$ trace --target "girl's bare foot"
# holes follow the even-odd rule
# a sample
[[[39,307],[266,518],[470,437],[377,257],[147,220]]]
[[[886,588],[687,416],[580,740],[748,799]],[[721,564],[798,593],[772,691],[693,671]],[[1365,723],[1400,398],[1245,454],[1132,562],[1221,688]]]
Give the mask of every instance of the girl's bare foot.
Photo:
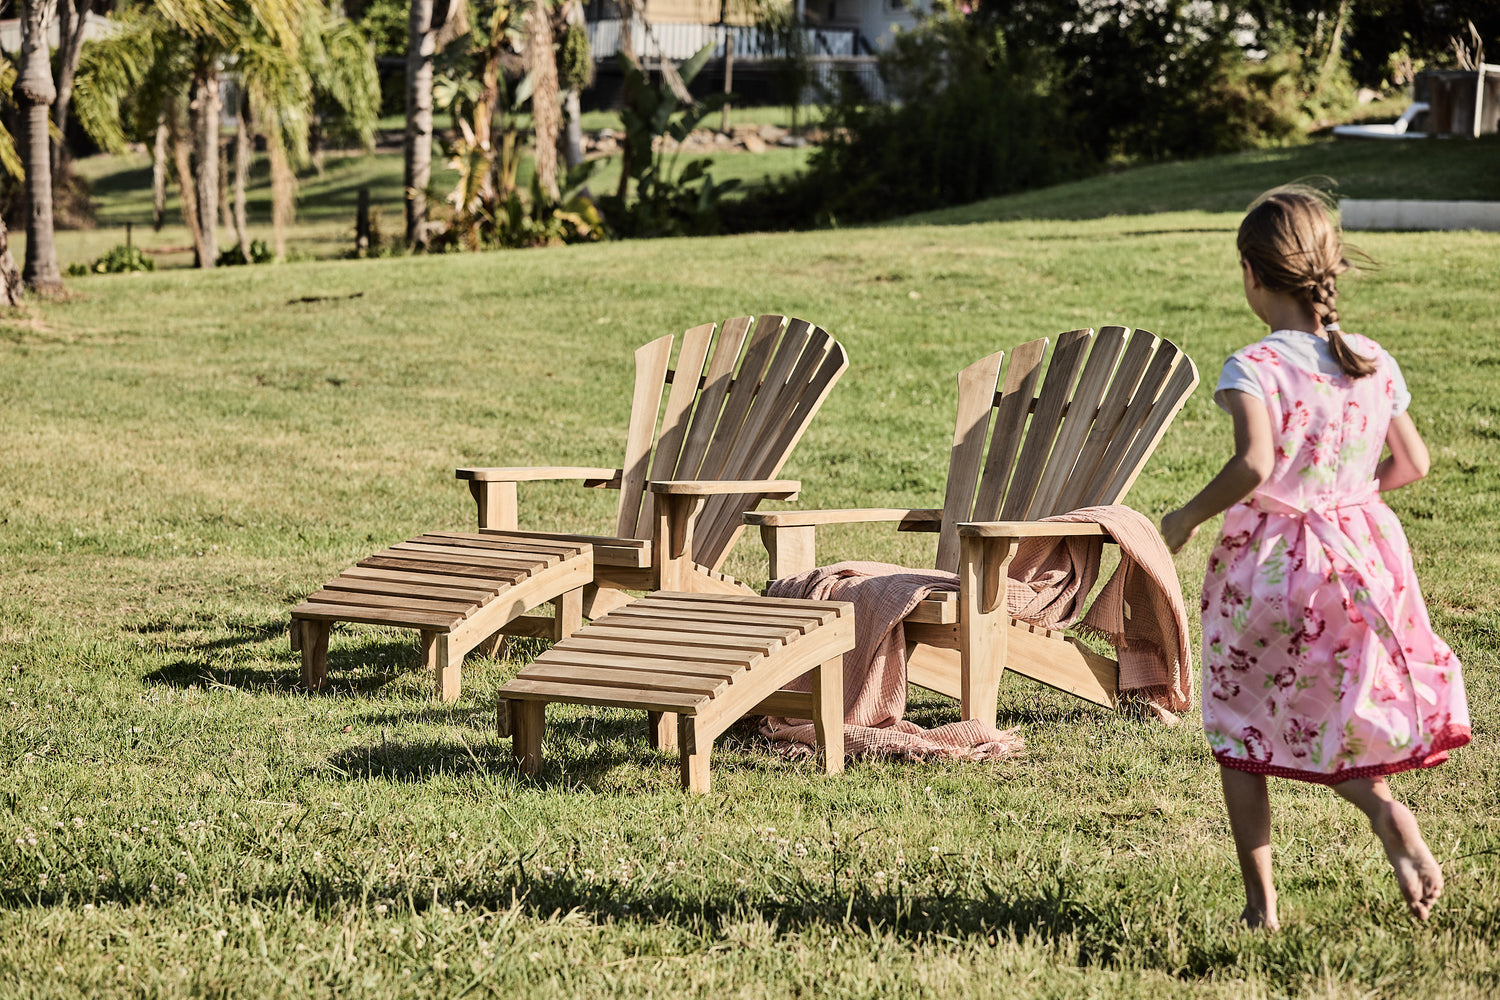
[[[1399,887],[1413,915],[1422,920],[1428,919],[1431,908],[1442,893],[1443,879],[1441,868],[1425,844],[1414,815],[1400,802],[1389,801],[1371,817],[1372,829],[1381,842],[1392,867]]]

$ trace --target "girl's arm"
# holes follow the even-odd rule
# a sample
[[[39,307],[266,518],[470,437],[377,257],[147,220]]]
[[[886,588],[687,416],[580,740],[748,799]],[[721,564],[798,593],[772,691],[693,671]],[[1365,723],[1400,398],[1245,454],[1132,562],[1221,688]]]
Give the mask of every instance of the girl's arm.
[[[1175,553],[1183,547],[1201,524],[1241,500],[1264,482],[1274,468],[1273,437],[1268,410],[1262,401],[1240,390],[1223,390],[1223,401],[1233,421],[1236,451],[1218,474],[1184,506],[1167,514],[1162,521],[1161,532],[1170,550]]]
[[[1386,444],[1391,454],[1377,466],[1375,475],[1380,492],[1393,490],[1421,479],[1428,473],[1430,462],[1427,449],[1409,414],[1404,412],[1391,420],[1386,438]]]

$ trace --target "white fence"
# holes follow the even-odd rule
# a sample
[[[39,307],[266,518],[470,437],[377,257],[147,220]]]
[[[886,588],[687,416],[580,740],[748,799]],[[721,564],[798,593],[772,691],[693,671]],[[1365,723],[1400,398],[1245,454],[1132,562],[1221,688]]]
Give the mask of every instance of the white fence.
[[[779,58],[786,56],[784,48],[774,36],[753,26],[710,24],[647,24],[635,20],[631,24],[631,39],[635,53],[645,59],[686,60],[710,43],[714,45],[713,59],[724,58],[726,39],[734,38],[734,59],[750,61]],[[873,54],[856,29],[827,29],[805,28],[803,32],[807,53],[813,57],[853,57]],[[621,21],[616,18],[591,22],[587,25],[590,44],[595,60],[612,59],[620,49]]]

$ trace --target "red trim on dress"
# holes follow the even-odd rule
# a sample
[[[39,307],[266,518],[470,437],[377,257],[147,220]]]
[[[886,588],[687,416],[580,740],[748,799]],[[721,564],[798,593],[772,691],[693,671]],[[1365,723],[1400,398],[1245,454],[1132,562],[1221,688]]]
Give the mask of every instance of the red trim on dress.
[[[1303,770],[1228,756],[1226,750],[1215,754],[1215,759],[1223,767],[1262,775],[1288,778],[1326,785],[1334,785],[1350,780],[1388,775],[1415,769],[1433,767],[1447,760],[1449,750],[1467,745],[1471,738],[1470,726],[1450,725],[1438,733],[1430,748],[1419,754],[1400,761],[1345,769],[1330,773]]]

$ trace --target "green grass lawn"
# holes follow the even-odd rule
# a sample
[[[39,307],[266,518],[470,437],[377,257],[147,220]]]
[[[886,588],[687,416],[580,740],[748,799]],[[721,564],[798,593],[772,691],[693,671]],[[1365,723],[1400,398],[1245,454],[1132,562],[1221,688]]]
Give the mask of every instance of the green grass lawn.
[[[523,779],[493,729],[493,692],[522,661],[470,662],[459,702],[433,703],[412,633],[361,627],[335,630],[328,694],[302,693],[286,638],[287,609],[355,559],[414,532],[471,525],[472,504],[451,471],[460,464],[616,464],[629,404],[629,351],[647,339],[710,319],[774,309],[814,319],[843,340],[853,361],[788,467],[809,506],[936,505],[943,490],[956,370],[986,352],[1068,329],[1117,323],[1157,330],[1189,351],[1205,377],[1129,498],[1152,517],[1182,502],[1228,455],[1231,428],[1209,397],[1222,358],[1260,333],[1241,296],[1232,232],[1251,189],[1303,175],[1320,156],[1346,164],[1342,189],[1374,191],[1378,156],[1389,158],[1385,186],[1420,190],[1433,165],[1381,147],[1293,150],[1141,171],[993,202],[936,224],[355,262],[329,261],[77,280],[66,301],[34,302],[0,320],[0,996],[867,996],[1488,998],[1500,988],[1500,757],[1492,742],[1500,663],[1500,405],[1494,400],[1497,233],[1359,234],[1383,269],[1346,285],[1345,325],[1380,339],[1403,364],[1434,459],[1431,477],[1394,495],[1437,626],[1465,662],[1476,740],[1440,769],[1393,778],[1444,865],[1449,888],[1429,925],[1410,922],[1363,818],[1324,788],[1272,785],[1283,932],[1239,931],[1240,887],[1213,766],[1194,712],[1175,730],[1103,712],[1011,676],[1001,688],[1000,721],[1024,729],[1028,753],[994,765],[853,763],[835,779],[779,758],[745,727],[716,748],[712,795],[684,796],[673,756],[645,749],[639,716],[594,708],[552,709],[543,773]],[[610,495],[540,484],[522,492],[526,526],[607,528]],[[932,537],[850,528],[823,537],[821,555],[930,563]],[[1442,145],[1469,160],[1466,191],[1492,183],[1496,145]],[[1191,609],[1212,537],[1205,529],[1176,563]],[[913,691],[911,717],[928,726],[957,718],[953,703]],[[727,569],[758,584],[765,560],[748,536]]]

